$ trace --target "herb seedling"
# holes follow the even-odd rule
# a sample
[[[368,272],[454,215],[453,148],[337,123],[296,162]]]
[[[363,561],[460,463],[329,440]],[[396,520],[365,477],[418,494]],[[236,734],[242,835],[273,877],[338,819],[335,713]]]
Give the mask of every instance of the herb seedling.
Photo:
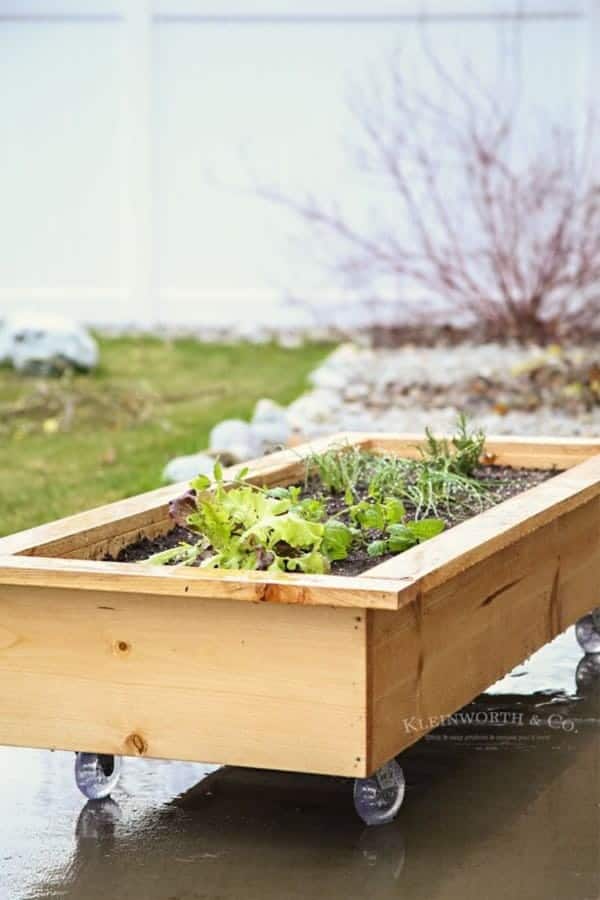
[[[312,470],[316,471],[318,479],[324,488],[334,494],[344,495],[347,504],[353,503],[356,487],[363,474],[365,466],[364,454],[355,447],[347,446],[333,449],[321,454],[313,454],[307,459],[306,480]]]
[[[479,463],[484,450],[485,442],[485,433],[480,429],[474,432],[470,432],[466,416],[462,412],[458,418],[455,433],[450,442],[446,439],[436,439],[430,428],[425,428],[426,442],[425,446],[421,451],[423,460],[430,465],[437,466],[452,473],[469,477]]]

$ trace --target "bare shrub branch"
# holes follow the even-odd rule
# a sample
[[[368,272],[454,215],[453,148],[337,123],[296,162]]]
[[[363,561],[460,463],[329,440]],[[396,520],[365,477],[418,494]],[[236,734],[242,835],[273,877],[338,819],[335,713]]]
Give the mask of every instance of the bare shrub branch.
[[[484,89],[471,71],[460,81],[449,75],[433,55],[428,56],[437,87],[428,93],[409,89],[399,64],[392,62],[385,87],[375,87],[354,98],[353,110],[361,132],[355,156],[362,177],[369,186],[377,212],[358,224],[335,204],[309,197],[297,201],[273,191],[262,192],[293,210],[313,230],[347,289],[373,302],[391,298],[399,320],[414,323],[424,302],[410,303],[410,297],[426,301],[427,317],[435,307],[441,324],[453,324],[462,318],[487,336],[546,341],[600,327],[600,181],[591,117],[583,135],[545,123],[538,141],[532,140],[531,120]]]

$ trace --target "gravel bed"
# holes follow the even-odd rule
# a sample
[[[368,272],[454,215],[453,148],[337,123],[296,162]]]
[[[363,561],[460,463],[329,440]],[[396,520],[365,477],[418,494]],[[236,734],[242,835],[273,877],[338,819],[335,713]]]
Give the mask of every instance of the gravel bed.
[[[552,359],[551,352],[543,348],[495,344],[446,346],[428,348],[406,347],[395,350],[378,350],[345,344],[332,353],[311,376],[312,389],[288,406],[287,415],[290,425],[301,435],[309,438],[347,430],[421,433],[427,425],[438,431],[453,431],[458,411],[466,411],[475,425],[481,426],[490,434],[516,434],[562,436],[593,436],[600,433],[600,404],[588,409],[576,408],[565,390],[564,395],[558,392],[553,406],[548,404],[543,392],[537,408],[521,409],[500,402],[494,409],[494,398],[502,398],[502,383],[511,384],[517,372],[526,372],[540,359]],[[576,349],[569,351],[573,355],[594,359],[593,351]],[[489,396],[482,395],[481,386],[490,383]]]

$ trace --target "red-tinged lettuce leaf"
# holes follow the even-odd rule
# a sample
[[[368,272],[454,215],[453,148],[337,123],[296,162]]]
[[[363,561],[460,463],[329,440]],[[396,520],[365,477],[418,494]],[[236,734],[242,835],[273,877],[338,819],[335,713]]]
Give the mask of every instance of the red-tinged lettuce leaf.
[[[197,511],[196,495],[196,491],[192,489],[187,491],[183,494],[171,501],[169,505],[169,512],[170,516],[175,523],[181,527],[187,528],[189,516]]]

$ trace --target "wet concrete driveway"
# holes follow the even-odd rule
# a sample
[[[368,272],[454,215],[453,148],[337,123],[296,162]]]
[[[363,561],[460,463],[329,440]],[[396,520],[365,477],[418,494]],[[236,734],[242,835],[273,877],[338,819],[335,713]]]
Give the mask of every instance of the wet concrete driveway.
[[[73,782],[73,754],[0,748],[0,900],[231,900],[281,900],[378,898],[520,900],[596,900],[600,895],[600,661],[583,660],[571,629],[463,711],[460,721],[439,728],[401,756],[408,786],[404,806],[394,824],[367,830],[354,814],[349,780],[155,761],[125,760],[123,779],[112,800],[85,804]],[[574,677],[579,663],[579,689]]]

